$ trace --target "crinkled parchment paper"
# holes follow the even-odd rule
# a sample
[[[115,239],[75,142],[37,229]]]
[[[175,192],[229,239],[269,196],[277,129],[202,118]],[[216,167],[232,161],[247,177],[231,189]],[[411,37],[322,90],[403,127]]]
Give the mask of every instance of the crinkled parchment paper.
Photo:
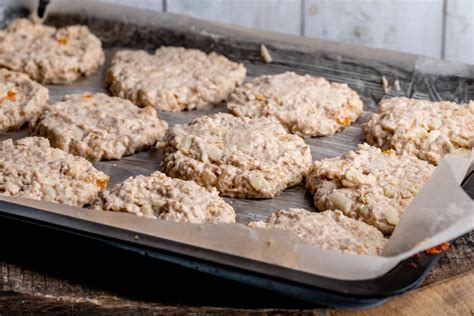
[[[336,279],[355,280],[369,279],[385,274],[403,260],[423,250],[453,239],[469,231],[474,229],[474,203],[459,185],[473,162],[473,153],[467,158],[449,155],[440,164],[406,210],[384,250],[384,256],[360,256],[339,253],[304,244],[291,232],[281,230],[251,229],[241,224],[205,224],[201,225],[171,222],[141,218],[129,214],[99,211],[66,206],[26,199],[7,197],[0,197],[1,200],[33,207],[46,211],[65,215],[107,225],[126,229],[130,231],[180,242],[225,253],[236,255]]]

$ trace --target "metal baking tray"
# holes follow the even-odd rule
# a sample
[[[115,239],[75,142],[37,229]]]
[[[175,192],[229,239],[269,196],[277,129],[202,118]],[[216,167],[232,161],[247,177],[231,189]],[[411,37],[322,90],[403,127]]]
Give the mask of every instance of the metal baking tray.
[[[57,101],[65,94],[86,91],[106,91],[102,80],[112,55],[120,48],[144,49],[151,51],[162,45],[197,48],[207,52],[214,51],[246,65],[249,80],[258,75],[279,73],[288,70],[326,77],[330,81],[347,83],[360,94],[364,102],[365,115],[354,124],[334,136],[305,139],[311,147],[314,160],[341,155],[363,141],[360,125],[372,111],[376,111],[378,102],[384,97],[401,96],[461,102],[474,98],[474,66],[455,64],[419,56],[265,32],[223,25],[172,14],[128,9],[126,17],[119,21],[95,17],[77,10],[73,12],[61,11],[48,15],[46,24],[61,26],[73,24],[86,24],[103,41],[107,62],[95,75],[69,86],[49,86],[51,103]],[[96,260],[113,264],[126,257],[127,273],[132,270],[146,284],[146,277],[140,274],[146,261],[150,270],[150,262],[164,262],[181,268],[277,293],[302,301],[334,307],[356,308],[377,305],[392,297],[417,287],[441,255],[422,255],[416,259],[417,269],[410,268],[411,259],[402,262],[390,272],[375,279],[360,281],[345,281],[328,278],[248,259],[145,235],[130,239],[132,232],[6,202],[0,202],[0,233],[5,240],[14,240],[1,255],[6,258],[17,257],[20,248],[23,256],[28,256],[25,249],[38,253],[48,253],[43,259],[64,270],[65,266],[57,263],[73,257],[80,261],[92,257]],[[261,200],[227,199],[236,210],[238,222],[265,219],[273,210],[292,207],[315,209],[310,195],[305,192],[304,186],[300,185],[287,190],[274,199]],[[115,161],[96,162],[94,166],[111,176],[109,187],[131,176],[150,173],[160,167],[161,156],[157,150],[152,149]],[[170,124],[185,123],[199,116],[227,110],[222,104],[211,109],[174,113],[159,113],[159,117],[167,120]],[[0,27],[15,17],[29,15],[28,9],[16,5],[6,6],[0,18]],[[96,275],[99,279],[107,273],[89,265],[69,265],[70,273],[85,275]],[[263,42],[270,51],[273,59],[271,64],[264,63],[260,56],[260,46]],[[385,93],[382,83],[382,75],[390,82],[399,80],[400,90],[391,89]],[[16,139],[28,135],[24,130],[0,134],[0,140],[11,138]],[[100,10],[113,13],[118,7],[100,3]],[[25,230],[36,236],[23,242]],[[154,23],[143,24],[139,18],[145,16]],[[161,286],[147,283],[147,289]]]

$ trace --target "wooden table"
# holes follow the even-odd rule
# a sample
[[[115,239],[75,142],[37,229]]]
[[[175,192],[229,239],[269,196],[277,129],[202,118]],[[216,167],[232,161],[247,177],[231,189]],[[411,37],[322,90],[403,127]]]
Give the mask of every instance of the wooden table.
[[[271,295],[263,295],[256,290],[249,289],[246,295],[233,297],[225,299],[209,297],[203,300],[197,299],[188,293],[184,296],[175,295],[171,299],[168,295],[161,299],[142,299],[131,293],[110,289],[105,290],[90,282],[82,282],[72,281],[67,278],[59,278],[47,273],[40,272],[26,260],[19,262],[1,259],[0,264],[0,314],[24,312],[91,313],[109,313],[113,314],[124,313],[143,314],[174,312],[219,313],[225,312],[238,314],[250,312],[271,313],[275,312],[341,315],[346,314],[375,315],[472,315],[474,311],[474,258],[473,253],[474,231],[454,241],[420,288],[407,294],[397,297],[382,305],[371,309],[356,311],[337,310],[307,306],[291,301],[276,299]],[[84,260],[93,260],[93,258],[84,258]]]

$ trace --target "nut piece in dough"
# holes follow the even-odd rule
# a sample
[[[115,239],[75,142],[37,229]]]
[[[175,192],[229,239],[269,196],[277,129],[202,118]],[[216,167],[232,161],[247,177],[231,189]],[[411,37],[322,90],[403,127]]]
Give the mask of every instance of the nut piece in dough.
[[[109,190],[102,192],[94,204],[94,208],[107,211],[126,212],[141,216],[148,218],[168,220],[179,222],[202,223],[235,223],[235,213],[232,207],[221,198],[215,188],[207,189],[198,185],[194,182],[171,178],[160,172],[156,171],[149,176],[140,175],[135,177],[131,177]]]
[[[95,169],[91,163],[83,158],[74,156],[59,149],[51,148],[47,139],[40,137],[28,137],[14,141],[10,139],[0,142],[0,194],[9,196],[22,197],[81,207],[94,201],[98,193],[106,187],[109,177],[102,172]]]
[[[102,93],[85,93],[65,96],[63,101],[49,106],[39,119],[37,123],[31,130],[31,134],[46,137],[50,140],[52,146],[59,148],[75,155],[81,156],[93,161],[104,159],[118,159],[154,145],[159,140],[163,137],[167,128],[167,123],[157,118],[155,109],[151,107],[139,108],[127,100],[108,96]]]
[[[470,151],[474,146],[474,100],[464,105],[446,101],[436,102],[403,98],[384,99],[380,104],[380,112],[373,114],[370,120],[363,125],[364,134],[368,143],[383,149],[393,149],[399,154],[409,154],[414,155],[433,164],[437,164],[446,154],[463,151]]]
[[[26,75],[22,73],[10,71],[6,69],[0,69],[0,132],[18,129],[27,123],[36,119],[43,111],[47,104],[49,96],[48,90],[44,87],[32,80]]]
[[[110,68],[107,73],[106,83],[112,94],[128,99],[139,106],[152,106],[158,110],[175,112],[202,108],[211,105],[215,105],[226,99],[231,92],[245,80],[246,68],[241,64],[230,61],[224,56],[213,53],[207,54],[199,50],[179,47],[161,47],[152,55],[144,51],[121,50],[114,57]]]
[[[241,118],[224,113],[218,113],[211,116],[203,116],[186,125],[176,125],[170,129],[165,137],[163,169],[170,176],[194,181],[208,188],[215,187],[225,196],[247,198],[272,198],[285,189],[301,182],[311,164],[310,147],[298,136],[289,134],[278,122],[271,118],[261,118],[257,119]]]
[[[274,117],[290,132],[302,136],[322,136],[334,134],[358,119],[363,110],[363,104],[357,93],[346,84],[332,83],[321,77],[316,77],[308,75],[302,76],[291,71],[276,75],[265,75],[255,78],[252,82],[243,84],[229,97],[228,106],[230,112],[237,116],[253,118],[264,117]]]
[[[320,211],[338,209],[348,216],[365,222],[376,227],[385,234],[391,234],[405,209],[419,190],[430,176],[435,167],[426,162],[410,155],[398,155],[392,150],[382,152],[379,148],[373,147],[367,144],[361,144],[357,151],[351,151],[339,157],[314,162],[308,174],[306,181],[306,187],[314,196],[314,203]]]
[[[88,76],[96,72],[99,67],[104,61],[104,53],[101,46],[101,42],[86,26],[76,25],[57,29],[53,27],[43,25],[27,19],[16,19],[5,29],[0,31],[0,66],[28,74],[31,78],[39,82],[53,84],[68,84],[83,76]]]
[[[306,243],[330,250],[334,250],[346,253],[362,255],[380,255],[387,241],[382,233],[375,228],[367,224],[348,217],[338,210],[332,211],[325,211],[320,213],[308,211],[304,209],[296,209],[292,208],[288,210],[280,210],[273,212],[267,221],[262,221],[250,222],[248,226],[263,228],[276,228],[294,231],[293,232]]]

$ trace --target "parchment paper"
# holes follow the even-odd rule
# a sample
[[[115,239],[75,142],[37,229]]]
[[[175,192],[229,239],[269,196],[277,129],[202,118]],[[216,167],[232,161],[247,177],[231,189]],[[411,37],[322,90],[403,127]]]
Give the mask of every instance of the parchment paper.
[[[34,207],[42,210],[125,229],[139,233],[163,238],[333,278],[351,280],[370,279],[384,274],[403,260],[422,250],[455,238],[474,228],[474,203],[459,185],[473,161],[472,152],[470,157],[449,156],[441,162],[431,177],[406,210],[381,257],[348,255],[303,244],[292,232],[278,230],[250,229],[243,224],[195,225],[145,219],[128,214],[96,211],[19,198],[0,197],[1,200]],[[423,64],[436,64],[445,72],[452,71],[429,59],[403,54],[390,59],[402,68],[391,68],[384,64],[369,65],[380,73],[368,77],[360,65],[351,66],[351,74],[346,69],[345,59],[340,56],[331,60],[325,55],[315,56],[314,46],[302,47],[304,40],[292,39],[293,44],[273,43],[272,50],[275,63],[271,65],[260,64],[251,56],[246,56],[244,62],[249,71],[250,78],[261,73],[273,73],[296,67],[305,72],[324,75],[332,80],[349,82],[364,98],[366,114],[376,109],[374,95],[383,95],[381,86],[378,82],[381,73],[395,74],[401,80],[402,94],[410,95],[415,88],[415,97],[436,98],[437,93],[426,95],[417,92],[417,73],[409,87],[404,80],[409,80],[410,71],[419,71]],[[95,4],[90,1],[52,1],[57,6],[50,8],[55,12],[74,12],[86,15],[104,15],[111,19],[131,20],[140,25],[161,24],[171,24],[178,29],[189,31],[221,43],[211,49],[226,49],[225,36],[186,18],[175,22],[166,15]],[[302,207],[314,210],[311,197],[305,194],[302,185],[286,191],[274,200],[259,200],[225,199],[236,208],[239,222],[245,223],[249,220],[264,219],[270,212],[279,208]],[[152,150],[114,161],[95,163],[96,167],[111,175],[111,185],[137,174],[148,174],[159,168],[160,155]],[[359,122],[331,137],[314,138],[305,140],[311,146],[313,159],[332,157],[354,148],[362,141]],[[64,94],[83,91],[105,91],[103,85],[103,73],[107,64],[97,74],[72,86],[49,86],[52,102],[60,99]],[[165,113],[158,114],[171,124],[184,123],[196,116],[210,114],[199,110],[175,114]],[[131,34],[124,34],[118,29],[100,37],[106,45],[107,61],[116,49],[114,44]],[[220,30],[235,41],[250,36],[259,44],[262,40],[252,32],[223,26]],[[311,60],[312,64],[296,64],[285,55],[289,48],[294,50],[298,47],[300,55]],[[450,79],[461,87],[454,97],[457,101],[460,96],[466,97],[466,79]],[[364,50],[365,55],[376,60],[381,53],[390,56],[388,52],[377,50]],[[22,131],[0,135],[0,139],[25,137],[26,131]],[[263,33],[269,41],[290,37]],[[336,50],[338,45],[325,43],[323,50]],[[223,52],[237,59],[242,56],[234,50]],[[472,73],[472,68],[461,67],[464,75]],[[225,111],[225,106],[218,106],[210,111]],[[142,39],[137,46],[151,44]],[[329,61],[331,68],[327,65],[317,66]],[[318,45],[324,42],[311,40]],[[427,85],[430,94],[433,86]],[[255,52],[259,50],[259,45],[255,45]],[[446,89],[449,96],[450,85]],[[164,20],[156,21],[157,16]]]
[[[361,256],[339,253],[304,244],[290,231],[266,229],[251,229],[241,224],[208,224],[198,225],[140,218],[130,214],[98,211],[54,204],[45,202],[19,198],[0,196],[0,200],[11,202],[90,221],[122,228],[136,232],[236,255],[336,279],[355,280],[371,279],[384,274],[393,268],[401,261],[423,250],[453,239],[469,231],[474,229],[474,203],[459,185],[463,175],[467,171],[473,160],[473,156],[466,158],[448,156],[443,160],[406,210],[384,250],[384,256]]]

